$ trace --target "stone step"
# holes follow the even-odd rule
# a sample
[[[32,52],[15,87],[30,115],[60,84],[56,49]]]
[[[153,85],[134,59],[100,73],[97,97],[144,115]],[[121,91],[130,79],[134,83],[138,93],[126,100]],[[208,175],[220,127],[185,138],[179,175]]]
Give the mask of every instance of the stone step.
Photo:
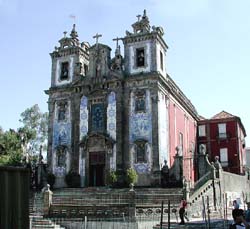
[[[55,224],[55,223],[48,219],[45,219],[41,216],[30,216],[32,224],[32,229],[47,229],[51,228],[56,229],[65,229],[65,228],[60,226],[60,225]]]
[[[171,223],[170,228],[172,229],[179,228],[191,229],[195,229],[206,228],[206,224],[204,222],[198,221],[200,222],[189,222],[184,225],[177,224],[175,223]],[[210,222],[210,228],[224,228],[224,222],[227,229],[228,227],[228,222],[225,222],[221,220],[215,220]],[[168,225],[165,221],[162,226],[162,229],[168,229]],[[157,225],[152,228],[154,229],[161,229],[160,224],[157,224]],[[208,223],[207,226],[208,228]]]

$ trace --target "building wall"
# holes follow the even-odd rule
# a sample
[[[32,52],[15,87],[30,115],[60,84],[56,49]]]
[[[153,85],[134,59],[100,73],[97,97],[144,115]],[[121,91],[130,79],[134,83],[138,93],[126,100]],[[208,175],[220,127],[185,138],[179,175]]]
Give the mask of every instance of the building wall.
[[[181,133],[183,137],[183,144],[182,142],[183,147],[180,152],[183,157],[183,176],[189,180],[194,181],[194,154],[196,138],[196,120],[172,97],[169,104],[169,123],[170,155],[170,166],[172,166],[174,162],[174,157],[177,152],[177,146],[180,149],[181,142],[180,135]]]
[[[246,159],[246,165],[249,169],[250,167],[250,147],[247,147],[245,151]]]
[[[227,148],[228,152],[228,166],[223,166],[224,171],[232,172],[238,174],[243,173],[243,168],[245,151],[242,143],[244,140],[244,133],[238,121],[238,117],[233,117],[225,119],[218,119],[202,120],[198,122],[198,125],[206,125],[206,137],[199,137],[198,135],[197,142],[197,148],[199,154],[199,147],[202,143],[206,145],[206,153],[208,153],[210,161],[214,161],[215,156],[220,156],[220,149]],[[219,135],[218,124],[223,124],[221,123],[226,123],[226,136],[221,138]]]

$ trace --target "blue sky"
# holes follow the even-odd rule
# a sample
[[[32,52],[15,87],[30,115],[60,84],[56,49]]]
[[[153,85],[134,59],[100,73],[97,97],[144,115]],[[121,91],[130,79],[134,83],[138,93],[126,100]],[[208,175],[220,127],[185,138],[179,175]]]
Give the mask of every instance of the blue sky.
[[[99,41],[110,46],[114,52],[115,43],[111,40],[117,36],[124,37],[126,29],[131,31],[131,24],[135,22],[137,14],[141,14],[145,8],[152,25],[163,26],[165,33],[164,37],[169,47],[167,55],[167,72],[174,80],[195,106],[200,115],[209,118],[223,110],[240,117],[247,132],[250,136],[250,111],[249,100],[250,74],[250,0],[244,0],[131,0],[122,1],[116,0],[35,0],[0,0],[0,64],[1,68],[0,77],[0,125],[6,130],[10,128],[16,128],[20,126],[19,120],[21,112],[37,103],[43,112],[47,111],[47,97],[43,91],[50,87],[51,67],[51,61],[49,53],[53,51],[64,31],[70,32],[73,23],[75,23],[81,41],[88,41],[91,45],[95,42],[92,36],[98,32],[104,36]],[[75,21],[69,16],[73,14],[77,17]],[[247,146],[250,146],[250,138],[247,136]]]

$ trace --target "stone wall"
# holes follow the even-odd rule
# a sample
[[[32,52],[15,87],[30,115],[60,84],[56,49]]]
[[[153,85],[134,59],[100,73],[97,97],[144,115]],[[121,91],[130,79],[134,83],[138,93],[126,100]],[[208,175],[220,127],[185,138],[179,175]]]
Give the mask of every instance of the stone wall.
[[[0,205],[0,225],[1,229],[6,229],[13,228],[18,229],[29,228],[29,183],[30,179],[29,170],[24,168],[8,167],[0,167],[0,194],[1,198]]]

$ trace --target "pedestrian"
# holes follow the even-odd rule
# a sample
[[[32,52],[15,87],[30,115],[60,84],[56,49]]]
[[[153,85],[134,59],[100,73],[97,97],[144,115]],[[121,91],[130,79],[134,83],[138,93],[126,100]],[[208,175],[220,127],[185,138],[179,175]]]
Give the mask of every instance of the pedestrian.
[[[234,199],[233,204],[233,209],[239,209],[239,205],[236,199],[235,201]]]
[[[250,223],[250,202],[248,202],[247,205],[247,209],[245,213],[245,218],[248,223]]]
[[[185,199],[183,198],[182,197],[179,209],[179,214],[181,222],[178,224],[184,225],[185,223],[184,218],[187,205],[187,203]]]
[[[244,218],[244,211],[241,209],[240,209],[237,208],[232,211],[232,214],[234,221],[229,227],[229,229],[250,229],[250,225],[248,224]]]

